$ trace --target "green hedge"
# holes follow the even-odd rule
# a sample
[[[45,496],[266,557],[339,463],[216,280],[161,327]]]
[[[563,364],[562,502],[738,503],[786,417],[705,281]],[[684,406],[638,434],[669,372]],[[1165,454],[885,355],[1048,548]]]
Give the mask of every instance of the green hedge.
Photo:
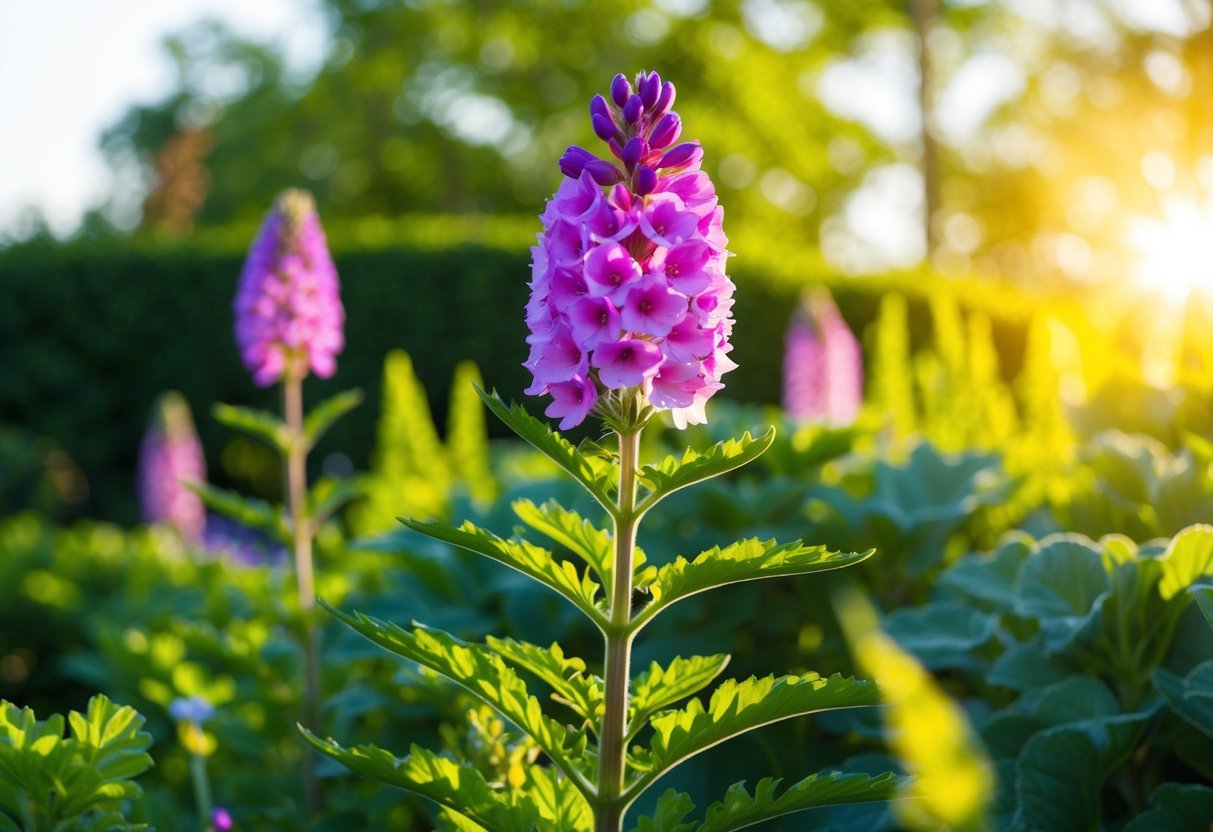
[[[232,436],[209,417],[210,404],[220,401],[275,408],[274,392],[254,388],[233,346],[230,306],[243,256],[229,236],[216,244],[203,237],[186,246],[124,241],[80,242],[62,246],[28,245],[0,252],[0,367],[0,422],[52,439],[81,467],[91,487],[81,513],[124,521],[134,520],[133,474],[137,449],[154,398],[166,388],[182,390],[195,410],[212,469],[218,471],[217,453]],[[479,364],[487,383],[507,396],[520,397],[528,378],[520,363],[527,357],[522,310],[526,300],[529,256],[519,222],[491,229],[465,221],[436,246],[414,238],[406,245],[390,245],[392,225],[381,223],[374,241],[339,231],[333,236],[347,314],[347,346],[334,379],[306,385],[312,400],[349,387],[363,387],[369,399],[321,448],[343,450],[359,468],[366,464],[372,444],[382,360],[392,347],[409,351],[440,419],[456,362],[469,356]],[[741,367],[727,378],[727,396],[744,401],[778,402],[783,331],[799,285],[828,281],[846,318],[859,331],[874,318],[881,294],[892,287],[910,294],[913,337],[920,344],[930,331],[922,278],[844,279],[777,269],[756,256],[758,272],[741,256],[732,261],[738,285],[734,358]],[[1021,313],[998,319],[996,332],[1014,364],[1024,338]]]

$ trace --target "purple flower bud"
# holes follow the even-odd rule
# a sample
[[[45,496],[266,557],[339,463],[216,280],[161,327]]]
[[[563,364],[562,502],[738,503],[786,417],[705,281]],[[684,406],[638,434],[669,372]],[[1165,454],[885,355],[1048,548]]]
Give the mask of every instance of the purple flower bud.
[[[673,84],[667,81],[663,86],[659,97],[655,105],[651,110],[652,117],[658,117],[668,112],[674,103],[676,92]]]
[[[655,71],[648,74],[639,85],[639,89],[642,102],[646,110],[651,110],[658,99],[661,91],[661,80],[659,75]]]
[[[644,108],[642,100],[639,95],[633,94],[627,100],[623,107],[623,115],[626,121],[632,124],[638,123],[644,112]]]
[[[616,138],[613,138],[607,141],[608,147],[616,158],[622,158],[622,147]]]
[[[650,147],[660,150],[669,146],[677,140],[681,133],[681,126],[680,117],[675,113],[668,113],[660,119],[650,133],[649,140]]]
[[[656,172],[647,166],[643,165],[638,167],[635,176],[635,190],[638,195],[642,196],[650,194],[656,186],[658,179]]]
[[[615,137],[618,133],[617,127],[613,120],[608,116],[604,116],[599,114],[592,115],[591,121],[594,132],[598,137],[604,141],[608,141]]]
[[[204,456],[186,400],[179,393],[170,392],[163,395],[156,405],[152,421],[140,447],[137,481],[143,520],[149,523],[164,523],[175,527],[184,540],[193,543],[201,543],[206,527],[205,509],[200,497],[184,486],[184,482],[206,483],[206,469]]]
[[[682,167],[699,163],[702,159],[703,152],[701,146],[696,142],[688,142],[676,146],[662,156],[660,164],[661,168]]]
[[[613,80],[611,86],[611,95],[614,102],[618,107],[624,107],[629,98],[632,94],[632,88],[630,83],[624,74],[617,74]]]
[[[596,94],[590,102],[589,111],[592,118],[597,115],[603,116],[609,119],[611,118],[610,108],[605,98],[600,94]]]
[[[629,166],[634,165],[640,161],[647,151],[646,145],[644,141],[641,137],[637,136],[629,140],[622,150],[621,159]]]
[[[594,159],[585,166],[584,170],[589,173],[596,183],[601,186],[609,186],[622,181],[625,175],[614,165],[604,160]]]
[[[562,173],[573,180],[579,178],[586,165],[596,158],[592,153],[578,146],[569,146],[559,161],[559,167]]]
[[[338,277],[310,193],[292,189],[280,193],[248,253],[233,306],[235,317],[235,336],[244,364],[253,373],[254,383],[264,387],[286,378],[303,379],[310,371],[325,379],[336,371],[335,357],[344,349],[344,310],[340,300]]]
[[[227,809],[223,807],[215,807],[212,812],[211,819],[211,824],[216,832],[230,832],[233,828],[233,821],[231,816]]]

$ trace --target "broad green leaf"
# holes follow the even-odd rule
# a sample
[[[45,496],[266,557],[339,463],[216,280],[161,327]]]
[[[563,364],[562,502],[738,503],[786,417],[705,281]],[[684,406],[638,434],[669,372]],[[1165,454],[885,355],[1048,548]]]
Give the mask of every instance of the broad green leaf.
[[[1163,571],[1158,587],[1159,593],[1164,600],[1169,600],[1186,589],[1201,578],[1213,572],[1213,525],[1196,525],[1183,530],[1174,537],[1160,561]]]
[[[441,807],[436,817],[437,823],[436,832],[486,832],[485,828],[467,817],[445,807]]]
[[[565,656],[559,644],[555,643],[546,648],[512,639],[500,639],[490,636],[486,640],[486,645],[510,664],[527,670],[552,688],[554,698],[570,707],[580,716],[592,725],[597,725],[603,709],[604,695],[602,680],[587,673],[585,662],[578,658]]]
[[[362,745],[346,749],[331,740],[323,740],[300,726],[304,739],[316,750],[336,760],[355,773],[384,784],[406,790],[425,797],[450,811],[463,815],[489,832],[533,832],[539,815],[536,808],[519,790],[497,790],[488,785],[481,773],[470,765],[461,764],[414,745],[404,759],[397,758],[389,752],[372,745]]]
[[[631,832],[693,832],[696,828],[696,822],[683,822],[684,818],[694,809],[694,804],[689,795],[668,788],[659,798],[652,816],[640,816]]]
[[[284,455],[289,447],[289,433],[285,424],[275,415],[265,411],[219,403],[214,406],[212,412],[215,419],[224,425],[262,440]]]
[[[997,617],[961,603],[942,601],[918,607],[902,607],[885,618],[884,627],[888,634],[904,649],[912,653],[929,669],[934,669],[970,666],[974,660],[969,654],[988,643],[998,632]]]
[[[714,691],[707,706],[697,697],[681,709],[657,714],[648,722],[654,731],[648,749],[634,760],[635,767],[645,772],[627,789],[632,796],[642,792],[667,771],[687,759],[726,740],[767,724],[824,710],[878,705],[881,696],[875,683],[834,675],[825,679],[814,672],[799,676],[753,678],[743,681],[727,680]]]
[[[514,403],[507,405],[495,391],[488,392],[477,386],[477,391],[487,407],[520,437],[542,452],[583,486],[610,512],[614,511],[614,499],[613,468],[600,459],[585,455],[545,423],[530,415],[521,405]]]
[[[1024,562],[1015,586],[1015,612],[1022,616],[1040,619],[1046,649],[1053,652],[1063,649],[1072,643],[1079,635],[1088,633],[1097,626],[1103,604],[1111,593],[1111,579],[1099,551],[1089,539],[1079,535],[1055,535],[1041,541],[1039,550]]]
[[[1154,671],[1153,678],[1156,688],[1173,710],[1190,724],[1209,737],[1213,737],[1213,660],[1197,666],[1185,677],[1180,677],[1160,668]]]
[[[724,654],[706,656],[677,657],[664,669],[654,660],[647,671],[632,679],[629,706],[630,711],[629,722],[634,731],[639,729],[654,713],[698,692],[712,682],[728,664],[730,657]]]
[[[555,559],[552,552],[520,539],[505,539],[465,521],[459,528],[437,521],[423,521],[401,519],[406,526],[425,535],[488,557],[538,581],[567,599],[601,628],[605,625],[605,617],[595,604],[601,588],[591,577],[589,568],[580,576],[572,563]]]
[[[773,540],[760,541],[756,537],[732,543],[724,549],[717,547],[703,552],[691,562],[680,556],[674,561],[659,568],[653,581],[646,586],[653,599],[635,617],[637,628],[667,606],[698,593],[734,583],[758,579],[805,574],[835,569],[858,563],[874,554],[874,549],[861,553],[844,553],[828,551],[824,546],[808,546],[799,541],[781,544]]]
[[[775,427],[770,427],[756,439],[748,431],[740,439],[729,439],[717,443],[702,454],[691,448],[687,449],[680,459],[673,456],[667,456],[659,464],[642,466],[638,474],[639,479],[651,492],[641,500],[641,512],[652,507],[661,499],[678,490],[736,469],[757,458],[769,448],[775,437]]]
[[[250,528],[264,531],[279,542],[290,542],[291,535],[284,514],[276,508],[263,500],[248,498],[234,492],[203,483],[185,483],[185,485],[199,495],[205,504],[217,512]]]
[[[356,388],[336,394],[313,408],[304,420],[303,431],[309,448],[314,447],[336,421],[359,405],[364,399],[362,391]]]
[[[969,554],[959,559],[939,576],[939,586],[943,589],[955,591],[1000,611],[1010,611],[1014,600],[1014,585],[1021,566],[1031,553],[1034,543],[1030,537],[1022,533],[1014,532],[1007,535],[992,553]]]
[[[1062,725],[1037,733],[1028,740],[1016,764],[1016,786],[1022,825],[1034,832],[1070,832],[1074,830],[1098,828],[1101,817],[1101,794],[1106,778],[1126,762],[1137,746],[1155,711],[1150,711],[1081,721]]]
[[[464,642],[442,631],[418,626],[411,630],[355,612],[348,615],[321,601],[322,605],[347,625],[381,647],[431,669],[461,686],[493,708],[532,737],[540,748],[571,777],[578,778],[582,786],[588,785],[575,763],[580,752],[574,746],[580,735],[545,715],[537,699],[529,694],[525,682],[489,647]]]
[[[987,677],[988,683],[1004,686],[1023,693],[1058,682],[1079,671],[1078,666],[1069,658],[1063,655],[1046,653],[1042,637],[1038,636],[1029,641],[1011,647],[996,660]]]
[[[1103,682],[1085,675],[1076,675],[1032,693],[1028,710],[1032,717],[1044,728],[1091,719],[1115,716],[1120,713],[1120,706],[1116,697]]]
[[[1151,808],[1130,821],[1123,832],[1190,832],[1208,829],[1213,822],[1213,788],[1196,784],[1164,783],[1154,788],[1149,800]]]
[[[1202,614],[1211,627],[1213,627],[1213,586],[1203,585],[1190,587],[1190,589]]]
[[[708,807],[704,820],[695,832],[733,832],[776,817],[818,807],[858,803],[881,802],[894,799],[907,780],[890,772],[874,777],[864,774],[849,774],[836,771],[811,775],[776,795],[781,779],[765,778],[760,780],[752,796],[746,791],[744,782],[731,786],[722,800]]]
[[[586,799],[570,781],[551,767],[532,766],[527,770],[528,782],[525,790],[538,811],[539,817],[537,825],[538,832],[592,832],[594,825],[593,811]]]
[[[599,529],[576,513],[563,508],[554,500],[549,500],[538,506],[530,500],[523,499],[513,502],[512,507],[516,515],[525,523],[575,554],[591,567],[605,587],[611,585],[614,555],[613,541],[609,533]]]

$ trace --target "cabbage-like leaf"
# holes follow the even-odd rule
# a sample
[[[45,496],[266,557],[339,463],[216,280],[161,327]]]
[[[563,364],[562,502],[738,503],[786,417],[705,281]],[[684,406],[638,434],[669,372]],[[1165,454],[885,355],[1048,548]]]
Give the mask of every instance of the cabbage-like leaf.
[[[1164,600],[1170,600],[1206,575],[1213,573],[1213,525],[1196,525],[1183,530],[1173,538],[1165,553],[1159,560],[1162,566],[1162,577],[1158,585],[1159,593]]]
[[[1111,593],[1112,581],[1099,550],[1088,538],[1078,535],[1053,535],[1041,541],[1039,551],[1025,561],[1015,586],[1015,612],[1026,617],[1040,619],[1046,650],[1053,652],[1064,649],[1080,638],[1093,635],[1099,626],[1102,608]]]
[[[614,512],[614,468],[603,459],[595,455],[584,454],[545,423],[530,415],[523,406],[512,402],[507,406],[495,390],[488,392],[477,386],[477,391],[487,407],[519,436],[543,453],[575,479],[610,512]]]
[[[600,720],[604,706],[604,692],[602,680],[587,673],[585,662],[578,657],[566,657],[558,643],[554,643],[547,648],[512,639],[501,639],[490,636],[486,640],[486,645],[510,664],[527,670],[552,688],[554,698],[571,708],[586,721],[594,725]]]
[[[651,492],[642,499],[638,510],[643,512],[671,493],[694,484],[723,474],[736,469],[757,458],[769,448],[775,437],[775,427],[771,427],[755,439],[748,431],[740,439],[729,439],[717,443],[702,454],[689,447],[680,458],[668,456],[658,464],[642,466],[637,477]]]
[[[605,626],[606,619],[595,603],[601,586],[590,578],[588,568],[580,577],[572,563],[558,561],[550,551],[523,540],[502,538],[469,522],[465,522],[458,528],[439,521],[421,521],[410,519],[401,519],[406,526],[428,536],[488,557],[514,569],[543,584],[570,601],[599,627]]]
[[[1155,670],[1153,676],[1156,688],[1173,710],[1186,721],[1207,736],[1213,737],[1213,660],[1198,665],[1185,677],[1180,677],[1161,668]]]
[[[717,547],[703,552],[691,562],[680,556],[674,561],[659,568],[654,578],[646,587],[653,599],[637,615],[635,621],[638,628],[661,610],[677,601],[704,591],[739,582],[765,578],[798,575],[841,568],[861,561],[874,554],[874,550],[858,553],[843,553],[830,551],[823,546],[808,546],[799,541],[781,544],[773,540],[761,541],[755,537],[732,543],[723,549]]]
[[[633,767],[644,772],[628,789],[629,796],[639,795],[668,770],[689,758],[720,743],[761,726],[818,711],[880,704],[880,695],[876,684],[835,674],[825,679],[815,672],[799,676],[753,678],[743,681],[727,680],[714,691],[707,706],[697,697],[681,709],[659,713],[648,721],[654,732],[648,748],[633,759]]]
[[[590,784],[579,767],[580,750],[575,745],[584,738],[544,714],[538,700],[529,694],[525,681],[494,652],[485,646],[464,642],[445,632],[418,626],[411,630],[355,612],[351,615],[335,609],[321,601],[322,605],[347,625],[371,641],[396,654],[425,666],[453,681],[483,701],[534,739],[537,745],[567,774],[588,790]]]
[[[1124,828],[1124,832],[1188,832],[1206,828],[1213,817],[1213,788],[1204,785],[1172,783],[1163,783],[1154,789],[1149,798],[1151,808],[1130,821]]]

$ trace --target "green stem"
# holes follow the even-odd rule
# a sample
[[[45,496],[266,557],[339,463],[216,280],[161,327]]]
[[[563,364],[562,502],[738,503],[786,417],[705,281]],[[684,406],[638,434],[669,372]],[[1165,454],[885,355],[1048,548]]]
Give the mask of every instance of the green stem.
[[[618,433],[620,454],[619,489],[614,529],[615,551],[609,621],[605,637],[605,687],[604,718],[599,737],[599,771],[596,812],[597,832],[620,832],[626,805],[623,799],[625,776],[627,714],[631,648],[634,632],[631,627],[631,604],[636,528],[639,517],[636,511],[636,473],[641,429],[628,433]]]
[[[211,829],[211,816],[213,805],[205,757],[199,754],[190,754],[190,767],[197,811],[202,832],[206,832]]]
[[[305,666],[304,692],[301,707],[301,721],[314,731],[317,727],[317,709],[319,694],[319,640],[315,622],[315,595],[313,557],[314,526],[306,507],[307,489],[306,465],[308,450],[304,428],[302,378],[288,375],[283,385],[285,421],[290,440],[287,458],[287,495],[290,513],[298,596],[304,630]],[[320,807],[320,796],[315,774],[315,754],[310,748],[304,750],[304,780],[305,802],[309,815],[315,815]]]

